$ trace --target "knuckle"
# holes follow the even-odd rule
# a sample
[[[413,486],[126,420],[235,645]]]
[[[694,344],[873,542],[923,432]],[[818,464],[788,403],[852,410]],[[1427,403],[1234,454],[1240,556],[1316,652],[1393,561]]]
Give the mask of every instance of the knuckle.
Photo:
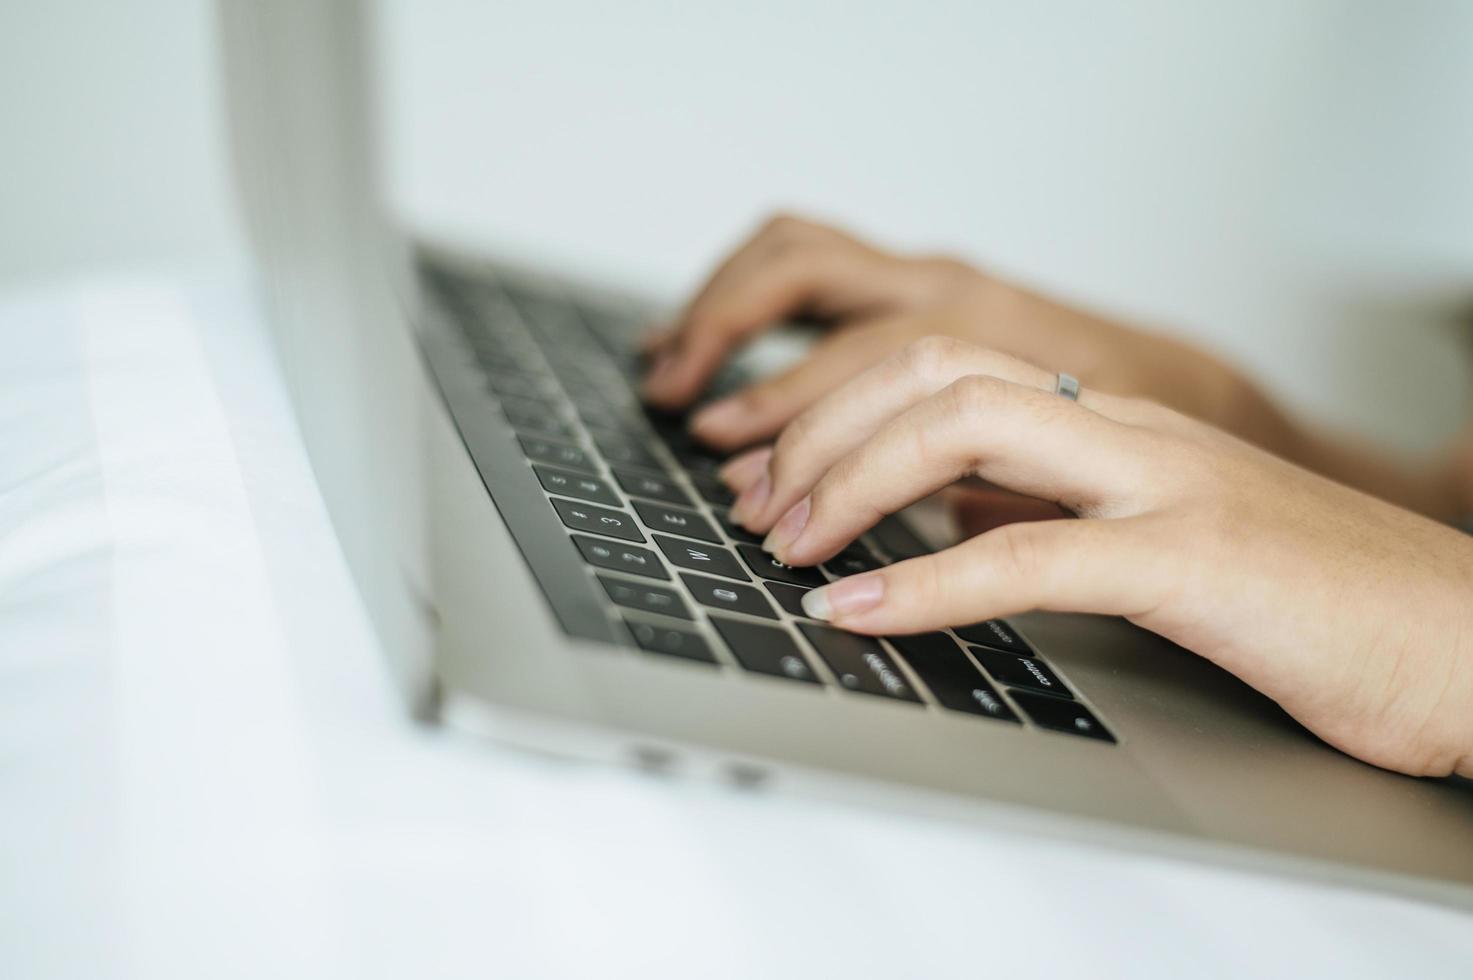
[[[1010,524],[989,532],[995,538],[996,560],[1001,574],[1017,581],[1035,581],[1043,566],[1036,536],[1026,524]]]
[[[769,215],[763,223],[760,233],[765,237],[778,238],[787,238],[801,233],[811,227],[811,223],[793,213],[779,210]]]
[[[793,479],[798,466],[794,461],[808,459],[813,455],[805,450],[811,425],[805,413],[790,421],[774,443],[773,453],[769,461],[769,469],[774,485],[785,485]]]
[[[942,335],[930,334],[909,342],[902,350],[898,358],[901,369],[925,382],[934,382],[955,373],[957,364],[971,346],[955,338]]]
[[[974,288],[983,277],[976,269],[961,259],[948,255],[927,255],[913,259],[913,266],[927,287],[928,296],[933,300],[953,296],[963,292],[970,287]]]
[[[979,414],[997,410],[1005,404],[1011,396],[1007,385],[994,377],[978,374],[968,374],[956,380],[945,389],[944,396],[947,400],[947,414],[954,418],[966,418]]]
[[[798,415],[788,422],[778,437],[775,443],[775,455],[779,454],[786,455],[801,454],[805,445],[809,443],[809,435],[812,429],[812,421],[810,413],[805,412]]]
[[[846,511],[849,520],[860,519],[869,524],[884,516],[872,501],[872,482],[866,478],[871,468],[863,452],[850,454],[835,462],[817,483],[812,492],[812,505],[815,513],[833,513],[840,509]]]

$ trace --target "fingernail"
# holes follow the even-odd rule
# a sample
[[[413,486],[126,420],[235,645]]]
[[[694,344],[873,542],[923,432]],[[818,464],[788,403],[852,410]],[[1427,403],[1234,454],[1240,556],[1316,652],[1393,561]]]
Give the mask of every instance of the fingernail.
[[[782,557],[787,549],[799,538],[809,519],[811,508],[811,498],[806,496],[787,511],[771,530],[762,543],[763,550],[775,556]]]
[[[739,493],[745,490],[765,469],[773,451],[770,446],[750,450],[739,455],[729,461],[718,470],[718,477],[732,489]]]
[[[884,579],[882,574],[873,573],[846,578],[803,594],[801,605],[805,613],[813,618],[828,621],[860,614],[879,605],[884,596]]]
[[[707,406],[696,413],[690,421],[689,426],[692,432],[699,434],[712,433],[724,429],[730,429],[738,423],[743,412],[742,406],[734,399],[726,399]]]
[[[764,470],[753,484],[741,493],[733,504],[729,516],[734,523],[745,526],[750,519],[761,512],[770,497],[772,486],[771,476]]]

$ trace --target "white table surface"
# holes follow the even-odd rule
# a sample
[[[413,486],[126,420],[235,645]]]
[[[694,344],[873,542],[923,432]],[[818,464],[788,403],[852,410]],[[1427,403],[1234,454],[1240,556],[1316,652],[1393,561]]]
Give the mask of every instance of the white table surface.
[[[239,289],[135,279],[81,284],[0,303],[0,685],[0,976],[65,977],[1085,977],[1193,976],[1466,977],[1473,973],[1473,917],[1411,902],[963,827],[552,762],[409,724],[400,710],[337,549],[251,303]]]

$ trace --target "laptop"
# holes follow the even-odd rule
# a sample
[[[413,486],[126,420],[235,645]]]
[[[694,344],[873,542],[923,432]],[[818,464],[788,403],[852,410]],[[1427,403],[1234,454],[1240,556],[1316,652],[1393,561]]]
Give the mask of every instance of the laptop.
[[[803,616],[799,598],[814,585],[928,551],[933,544],[901,514],[886,519],[820,568],[785,568],[728,517],[731,495],[714,475],[722,459],[690,438],[680,418],[647,412],[636,395],[641,366],[632,342],[659,306],[576,276],[408,237],[390,217],[376,166],[373,6],[351,1],[221,0],[220,21],[235,169],[272,332],[322,494],[378,637],[415,717],[533,749],[768,792],[817,795],[1018,831],[1387,890],[1473,909],[1473,783],[1403,777],[1356,761],[1317,741],[1265,698],[1207,662],[1116,619],[1039,613],[878,640],[846,633]],[[744,383],[740,364],[717,382],[727,389]]]

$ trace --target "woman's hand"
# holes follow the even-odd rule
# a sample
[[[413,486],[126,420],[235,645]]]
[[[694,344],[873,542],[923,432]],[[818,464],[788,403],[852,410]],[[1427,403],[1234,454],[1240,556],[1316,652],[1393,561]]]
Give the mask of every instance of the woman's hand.
[[[694,433],[717,448],[732,450],[773,436],[792,418],[828,392],[917,339],[932,335],[951,336],[1071,372],[1094,390],[1143,395],[1268,443],[1282,442],[1287,424],[1254,388],[1220,362],[1193,347],[1084,314],[1002,282],[952,259],[892,255],[830,227],[786,215],[771,219],[715,272],[672,325],[652,333],[646,344],[652,366],[643,386],[646,399],[660,408],[681,409],[692,403],[731,351],[779,321],[805,316],[830,325],[832,331],[794,368],[702,409],[691,421]]]
[[[914,632],[1036,609],[1121,615],[1211,660],[1271,697],[1326,742],[1374,764],[1416,775],[1473,774],[1473,539],[1291,465],[1195,420],[1150,402],[1084,389],[1077,404],[1052,393],[1056,375],[1014,358],[947,338],[930,338],[864,372],[793,420],[773,447],[733,460],[724,473],[740,494],[735,513],[750,530],[769,533],[765,547],[783,562],[804,567],[826,560],[883,516],[968,476],[1060,507],[1073,518],[1006,524],[947,550],[830,584],[805,596],[805,610],[847,629],[875,635]]]
[[[833,327],[796,367],[703,408],[690,421],[695,436],[727,452],[773,437],[784,425],[823,396],[921,337],[944,336],[972,342],[1076,377],[1092,391],[1148,398],[1204,421],[1303,466],[1443,521],[1459,515],[1462,500],[1473,497],[1473,481],[1445,460],[1429,463],[1391,458],[1375,450],[1301,426],[1278,409],[1258,387],[1222,361],[1193,346],[1086,314],[1002,282],[952,259],[895,256],[824,225],[785,216],[772,219],[722,265],[672,325],[651,335],[646,345],[653,363],[644,385],[645,398],[661,409],[687,408],[732,350],[784,318],[808,317]]]

